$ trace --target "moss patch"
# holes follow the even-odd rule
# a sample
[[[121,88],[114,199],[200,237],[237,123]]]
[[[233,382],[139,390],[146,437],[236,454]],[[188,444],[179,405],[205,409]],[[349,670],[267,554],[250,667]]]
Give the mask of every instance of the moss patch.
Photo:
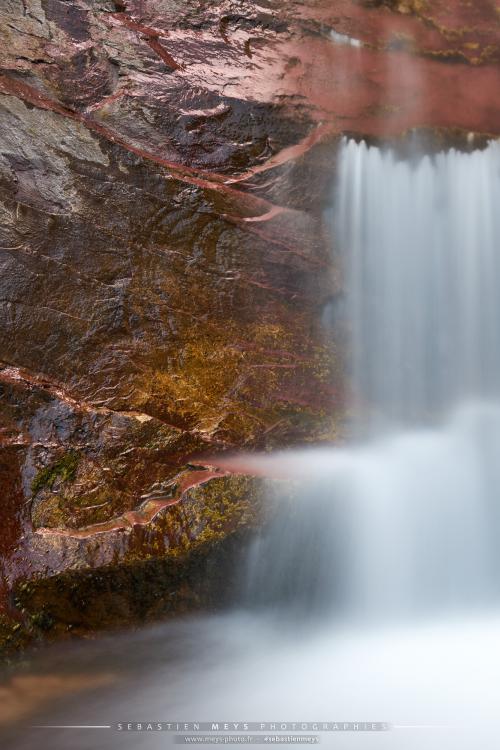
[[[74,480],[80,459],[79,453],[75,451],[68,451],[59,459],[50,465],[38,471],[33,480],[31,486],[33,494],[37,493],[41,490],[46,488],[51,490],[57,479],[63,482]]]
[[[7,662],[11,656],[20,651],[32,642],[32,635],[29,629],[24,622],[18,620],[4,614],[0,614],[0,658]]]

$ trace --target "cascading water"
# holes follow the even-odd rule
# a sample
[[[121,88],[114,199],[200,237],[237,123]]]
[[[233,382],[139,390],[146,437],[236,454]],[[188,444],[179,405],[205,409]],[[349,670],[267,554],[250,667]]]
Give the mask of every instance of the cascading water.
[[[283,508],[267,535],[255,543],[250,564],[250,589],[257,602],[299,604],[305,612],[328,608],[337,616],[356,615],[387,618],[491,605],[500,592],[500,554],[497,536],[500,531],[500,400],[500,216],[495,209],[500,203],[500,146],[496,143],[473,153],[449,151],[412,160],[399,159],[395,152],[344,139],[340,146],[334,225],[338,244],[345,259],[352,338],[352,380],[359,430],[367,439],[357,447],[284,457],[292,474],[309,469],[310,477],[296,506]]]
[[[452,150],[410,161],[398,158],[394,152],[343,139],[340,150],[334,226],[341,250],[347,256],[353,357],[353,389],[359,400],[358,410],[366,419],[366,409],[375,421],[425,425],[441,418],[444,412],[473,397],[496,398],[500,393],[500,248],[500,145],[492,142],[485,150],[462,153]]]

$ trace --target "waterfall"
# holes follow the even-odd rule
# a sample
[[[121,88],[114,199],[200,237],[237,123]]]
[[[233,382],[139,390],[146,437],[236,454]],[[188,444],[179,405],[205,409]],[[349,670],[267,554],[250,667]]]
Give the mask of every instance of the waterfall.
[[[411,161],[400,158],[394,152],[344,139],[340,147],[335,217],[338,243],[346,259],[352,329],[353,387],[357,397],[377,420],[420,425],[439,418],[446,411],[469,397],[496,398],[500,392],[500,226],[500,145],[492,142],[485,150],[462,154],[454,149]]]
[[[310,474],[291,503],[284,501],[270,529],[257,540],[251,552],[247,578],[251,601],[280,608],[285,604],[311,616],[328,609],[331,615],[381,618],[408,617],[492,606],[500,592],[500,556],[497,538],[500,528],[500,235],[500,146],[492,142],[485,150],[463,153],[453,150],[406,160],[393,151],[343,139],[340,144],[333,224],[338,252],[344,260],[351,334],[353,399],[360,435],[350,447],[306,451],[283,457],[291,473]]]

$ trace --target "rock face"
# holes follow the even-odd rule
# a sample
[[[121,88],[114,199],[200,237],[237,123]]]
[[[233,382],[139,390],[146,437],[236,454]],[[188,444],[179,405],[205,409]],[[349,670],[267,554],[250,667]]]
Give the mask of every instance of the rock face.
[[[0,91],[0,392],[3,600],[19,578],[53,575],[67,570],[167,554],[181,534],[194,541],[211,523],[197,522],[195,534],[173,511],[192,486],[206,485],[214,472],[190,467],[200,456],[241,447],[260,448],[336,437],[343,404],[342,368],[320,325],[322,311],[342,282],[331,261],[331,229],[324,213],[330,201],[336,137],[346,132],[368,137],[399,137],[411,128],[430,128],[461,139],[500,133],[498,9],[495,2],[438,1],[270,0],[193,0],[6,0],[1,4]],[[238,509],[225,534],[247,522],[239,487],[235,487],[233,507]]]

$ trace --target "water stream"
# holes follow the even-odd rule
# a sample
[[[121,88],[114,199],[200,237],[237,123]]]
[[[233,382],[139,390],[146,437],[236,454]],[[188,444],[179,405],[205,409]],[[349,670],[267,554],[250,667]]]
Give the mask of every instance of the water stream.
[[[392,619],[490,607],[500,593],[500,550],[497,540],[500,529],[500,293],[500,145],[492,142],[486,150],[463,153],[454,150],[405,160],[392,151],[344,139],[340,147],[334,225],[346,268],[348,311],[352,334],[352,381],[359,440],[348,448],[282,456],[288,474],[309,474],[304,503],[282,512],[270,533],[254,545],[250,587],[257,601],[300,601],[306,611],[328,608],[334,616]]]
[[[341,147],[334,223],[340,248],[347,253],[349,308],[352,332],[354,391],[358,399],[358,415],[371,417],[378,432],[383,422],[402,427],[409,424],[424,425],[439,421],[447,412],[472,398],[497,400],[500,394],[500,293],[500,143],[491,143],[488,148],[463,154],[452,149],[432,156],[415,156],[413,160],[398,158],[395,152],[345,140]]]
[[[127,721],[390,722],[394,728],[383,732],[321,732],[323,748],[460,750],[497,748],[496,693],[500,668],[500,394],[500,145],[467,154],[453,151],[404,160],[391,151],[344,139],[340,144],[334,220],[338,253],[345,257],[349,317],[352,328],[352,378],[359,437],[349,447],[298,452],[262,458],[263,471],[270,462],[301,478],[299,501],[290,502],[285,491],[275,523],[254,544],[243,575],[244,606],[239,612],[169,624],[128,638],[99,642],[73,655],[70,663],[120,674],[119,686],[100,688],[96,695],[40,708],[39,723],[104,725]],[[120,733],[114,730],[25,730],[12,738],[12,748],[158,748],[172,744],[171,733]]]

